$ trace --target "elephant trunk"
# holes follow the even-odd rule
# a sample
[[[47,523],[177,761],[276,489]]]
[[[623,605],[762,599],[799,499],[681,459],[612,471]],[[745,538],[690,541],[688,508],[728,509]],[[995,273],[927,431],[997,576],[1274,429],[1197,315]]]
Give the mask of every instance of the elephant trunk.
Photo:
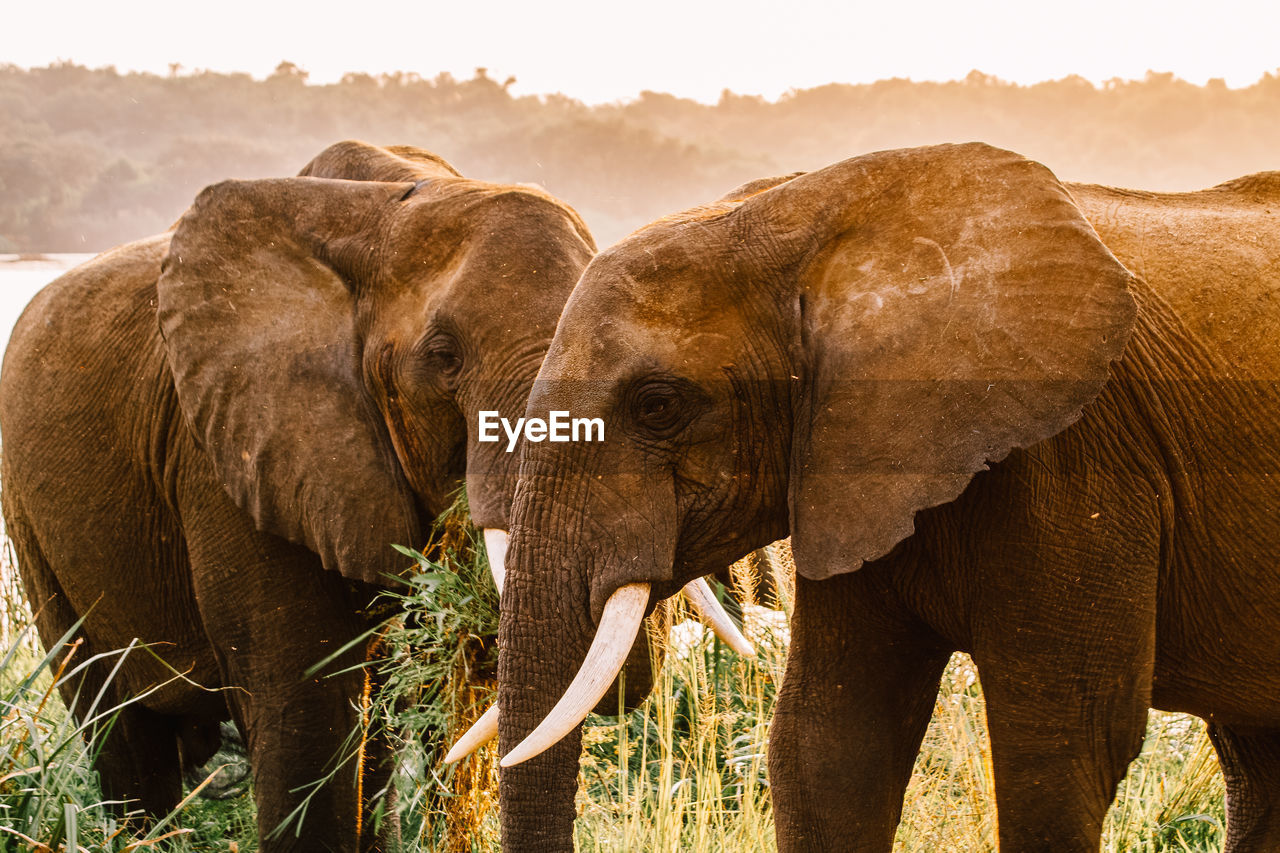
[[[657,607],[655,631],[644,630],[641,621],[649,606],[648,583],[620,582],[621,596],[604,594],[613,604],[592,606],[602,578],[622,577],[622,569],[638,569],[643,577],[670,573],[674,542],[656,533],[654,525],[623,501],[611,503],[592,489],[595,477],[568,474],[554,459],[532,459],[526,450],[513,509],[500,628],[498,717],[499,751],[504,757],[532,733],[560,701],[593,647],[606,658],[591,670],[590,689],[581,693],[544,748],[521,763],[505,762],[500,775],[504,849],[543,851],[571,850],[581,741],[581,720],[593,706],[608,714],[639,703],[652,688],[654,667],[661,662],[662,642],[650,646],[650,635],[665,637],[666,608]],[[652,559],[618,566],[619,556],[641,551]],[[619,691],[615,679],[621,667],[626,689]],[[637,541],[649,542],[651,549],[639,548]],[[598,520],[608,518],[608,526],[598,527]]]
[[[503,767],[513,766],[538,755],[558,742],[571,731],[575,731],[612,685],[621,671],[639,635],[651,590],[651,584],[640,582],[621,587],[609,598],[590,647],[574,678],[555,706],[539,724],[537,728],[516,747],[506,752],[501,763]]]
[[[499,642],[499,746],[503,755],[525,739],[557,702],[584,657],[593,629],[588,610],[584,567],[571,563],[572,555],[520,524],[514,529],[508,556],[508,575],[503,595]],[[500,771],[503,849],[546,853],[573,850],[573,828],[582,730],[577,726],[560,741],[534,759]]]

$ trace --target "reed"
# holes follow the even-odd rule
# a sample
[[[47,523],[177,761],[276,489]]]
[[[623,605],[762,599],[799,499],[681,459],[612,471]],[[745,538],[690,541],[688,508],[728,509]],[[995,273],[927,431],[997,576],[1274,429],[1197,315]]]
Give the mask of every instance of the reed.
[[[775,545],[774,562],[781,567],[776,599],[766,609],[749,600],[749,569],[740,563],[737,595],[746,599],[747,630],[759,650],[755,659],[743,659],[724,647],[676,602],[669,645],[651,697],[638,711],[617,719],[588,718],[578,797],[577,843],[580,851],[775,851],[766,762],[769,723],[785,664],[791,593],[788,552]],[[379,683],[367,724],[384,727],[401,748],[392,782],[406,850],[482,853],[499,849],[495,744],[453,767],[442,765],[444,750],[493,698],[497,601],[481,546],[460,502],[440,523],[426,552],[405,551],[414,561],[405,590],[387,595],[389,617],[380,631],[384,650],[373,680]],[[150,846],[174,850],[257,849],[249,795],[221,804],[189,796],[177,813],[148,828],[115,818],[103,802],[90,763],[119,708],[94,706],[83,724],[66,714],[56,688],[90,662],[77,659],[71,633],[44,657],[32,651],[28,628],[11,635],[0,669],[0,850],[134,850]],[[996,821],[983,697],[976,667],[967,657],[956,654],[943,676],[934,714],[907,790],[895,851],[995,850]],[[1223,839],[1223,785],[1201,721],[1182,715],[1152,712],[1144,750],[1132,766],[1106,819],[1103,851],[1219,851]],[[133,647],[101,657],[114,663],[145,650]],[[9,613],[21,602],[5,600]]]

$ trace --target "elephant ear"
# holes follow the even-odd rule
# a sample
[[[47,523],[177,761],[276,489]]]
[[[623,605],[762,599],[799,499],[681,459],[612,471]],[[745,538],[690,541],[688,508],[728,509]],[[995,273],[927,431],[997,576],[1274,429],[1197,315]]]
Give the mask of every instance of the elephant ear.
[[[1057,179],[1042,165],[985,145],[971,144],[887,152],[856,158],[800,178],[747,202],[777,238],[791,245],[800,283],[801,370],[807,374],[796,415],[789,487],[792,540],[798,571],[813,580],[852,570],[886,553],[913,532],[915,512],[956,499],[977,471],[1065,429],[1101,391],[1112,363],[1124,350],[1137,311],[1129,290],[1130,274],[1104,246]]]
[[[743,184],[735,188],[716,201],[720,202],[740,202],[760,193],[790,181],[807,173],[804,172],[794,172],[786,175],[756,179]]]
[[[435,177],[444,178],[457,178],[462,177],[451,164],[431,152],[411,146],[395,146],[381,147],[357,140],[346,140],[330,145],[299,171],[299,176],[356,180],[393,182],[408,181],[415,182]]]
[[[353,272],[412,184],[294,178],[216,184],[203,191],[177,226],[158,284],[159,321],[182,412],[197,442],[233,501],[253,518],[258,528],[311,548],[320,556],[325,567],[368,582],[383,582],[403,566],[390,544],[418,542],[421,531],[413,497],[398,464],[386,428],[362,380]]]

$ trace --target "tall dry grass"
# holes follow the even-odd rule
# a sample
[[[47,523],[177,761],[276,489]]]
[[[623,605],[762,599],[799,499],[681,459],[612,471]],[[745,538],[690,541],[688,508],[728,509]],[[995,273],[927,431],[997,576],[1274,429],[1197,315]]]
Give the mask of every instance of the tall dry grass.
[[[643,708],[619,720],[588,718],[578,797],[577,841],[580,851],[775,851],[766,763],[768,726],[786,658],[785,619],[768,620],[769,612],[748,607],[748,627],[759,653],[750,661],[732,653],[692,621],[682,622]],[[417,611],[385,634],[391,648],[387,685],[370,719],[393,729],[403,747],[395,779],[407,851],[498,851],[496,748],[491,744],[457,767],[444,767],[442,752],[492,697],[491,649],[483,635],[495,628],[496,602],[473,533],[460,539],[455,525],[450,546],[421,557],[413,589],[402,603]],[[245,821],[247,803],[201,804],[193,797],[150,838],[125,835],[101,807],[87,763],[96,746],[79,742],[80,727],[66,718],[50,685],[58,676],[53,659],[17,650],[0,665],[4,710],[0,739],[0,824],[23,811],[24,849],[64,850],[69,836],[117,850],[177,829],[198,826],[198,831],[170,837],[160,844],[182,849],[256,849],[253,827]],[[996,822],[983,697],[977,672],[970,659],[957,654],[943,676],[934,714],[907,790],[895,851],[982,851],[995,849]],[[1220,850],[1224,789],[1202,722],[1185,716],[1152,712],[1145,747],[1124,781],[1107,821],[1102,850],[1151,852]],[[46,749],[51,732],[57,734],[57,775],[40,776],[41,763],[30,759]],[[778,608],[789,613],[792,587],[785,572],[778,583]],[[677,622],[691,615],[676,603]],[[786,566],[785,549],[774,554]]]
[[[748,630],[758,649],[756,660],[742,660],[689,620],[673,635],[679,638],[657,676],[653,695],[639,710],[618,722],[593,716],[586,723],[578,798],[577,845],[583,853],[686,850],[765,853],[776,850],[766,767],[768,724],[785,665],[786,631],[760,624],[761,612],[749,609]],[[943,675],[934,712],[906,793],[895,851],[995,851],[997,824],[984,701],[977,669],[968,656],[956,654]],[[1224,813],[1222,779],[1201,721],[1184,715],[1151,712],[1145,746],[1128,772],[1106,821],[1102,849],[1105,853],[1221,850]],[[463,795],[483,798],[478,819],[466,828],[466,850],[499,850],[496,800],[496,749],[491,743],[477,755],[467,777],[481,786]],[[777,607],[789,615],[794,581],[784,572],[778,585]],[[775,545],[775,562],[787,568],[790,556],[784,545]],[[680,602],[676,622],[693,617]],[[752,587],[739,573],[739,596]],[[735,571],[750,571],[744,561]]]

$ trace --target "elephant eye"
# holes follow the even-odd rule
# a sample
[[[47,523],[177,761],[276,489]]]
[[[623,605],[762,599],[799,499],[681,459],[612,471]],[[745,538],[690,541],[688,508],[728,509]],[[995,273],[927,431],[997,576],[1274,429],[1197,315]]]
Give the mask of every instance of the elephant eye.
[[[455,378],[461,370],[463,361],[460,349],[456,341],[451,337],[442,335],[431,339],[425,346],[423,351],[426,362],[436,372],[445,379]]]
[[[674,435],[687,421],[687,413],[680,390],[666,382],[649,382],[637,389],[633,397],[632,416],[634,421],[655,437],[664,438]]]
[[[460,356],[455,352],[444,350],[432,352],[432,357],[441,373],[448,375],[456,374],[461,368],[462,361]]]

